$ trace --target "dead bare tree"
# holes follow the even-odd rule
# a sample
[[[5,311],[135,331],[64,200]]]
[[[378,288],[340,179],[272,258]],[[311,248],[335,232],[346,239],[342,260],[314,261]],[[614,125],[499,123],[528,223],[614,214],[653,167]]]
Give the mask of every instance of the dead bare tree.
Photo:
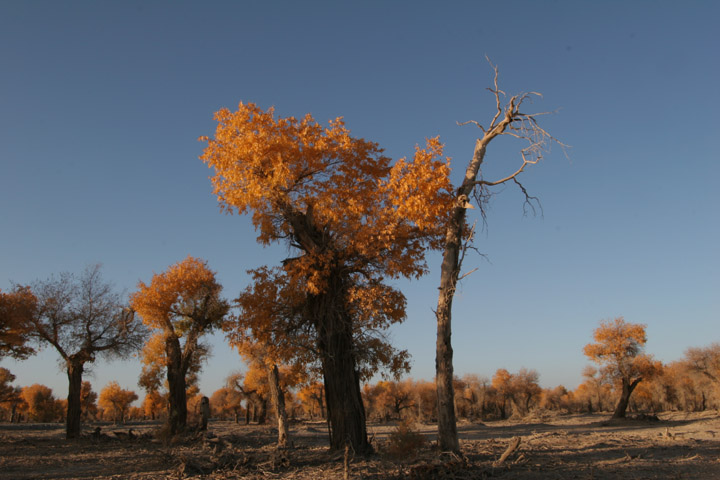
[[[471,207],[470,199],[476,200],[484,219],[485,206],[492,195],[492,188],[512,182],[518,186],[525,197],[525,206],[534,210],[538,200],[530,195],[518,178],[528,166],[536,165],[554,142],[564,150],[566,146],[553,137],[538,124],[538,117],[552,112],[545,112],[529,114],[521,111],[522,107],[541,95],[533,91],[513,96],[503,105],[503,100],[508,96],[498,87],[498,68],[487,59],[494,71],[494,88],[487,88],[494,94],[496,102],[496,113],[487,127],[473,120],[459,124],[464,125],[473,124],[482,131],[482,136],[476,140],[473,156],[466,168],[465,176],[455,195],[456,201],[446,233],[437,311],[436,380],[438,407],[438,443],[443,451],[459,452],[459,446],[454,405],[453,370],[453,350],[451,344],[451,317],[452,303],[462,266],[462,259],[472,238],[471,231],[466,222],[467,209]],[[491,141],[502,136],[512,137],[526,144],[520,151],[521,164],[506,177],[496,180],[487,180],[483,178],[481,171],[487,147]]]
[[[37,315],[31,318],[32,334],[39,343],[52,346],[58,352],[66,369],[69,382],[69,389],[67,402],[66,437],[70,439],[80,437],[82,376],[88,364],[92,364],[99,355],[105,358],[125,358],[139,349],[147,332],[131,310],[123,306],[120,295],[114,291],[112,285],[103,281],[101,276],[100,265],[93,265],[86,268],[80,277],[67,273],[35,283],[32,289],[37,298]]]

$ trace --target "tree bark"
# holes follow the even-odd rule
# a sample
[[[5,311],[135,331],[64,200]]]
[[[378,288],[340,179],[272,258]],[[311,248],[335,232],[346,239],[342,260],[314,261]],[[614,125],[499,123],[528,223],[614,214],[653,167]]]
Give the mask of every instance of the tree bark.
[[[326,419],[325,405],[324,401],[324,397],[322,394],[315,397],[314,397],[319,407],[320,413],[320,418],[325,419]],[[324,386],[323,388],[323,393],[324,391]]]
[[[166,354],[168,361],[167,375],[169,394],[168,398],[169,402],[169,416],[168,421],[171,435],[179,433],[185,429],[187,422],[187,408],[186,385],[185,372],[183,368],[182,356],[178,337],[171,335],[166,339]]]
[[[67,402],[66,433],[66,438],[69,439],[79,438],[81,426],[81,399],[82,377],[84,367],[84,363],[79,361],[75,361],[69,358],[67,365],[67,372],[69,383]]]
[[[631,395],[635,388],[640,382],[643,378],[639,378],[631,382],[625,379],[622,379],[622,387],[621,396],[616,407],[612,417],[614,419],[626,418],[626,411],[629,404],[629,400]]]
[[[284,394],[280,386],[278,369],[276,364],[268,368],[268,378],[271,396],[276,413],[278,425],[278,447],[286,447],[288,442],[289,436],[287,414],[285,404]]]
[[[318,351],[320,352],[323,369],[327,413],[330,426],[330,445],[332,450],[343,450],[347,442],[357,454],[372,453],[372,448],[367,439],[366,418],[354,353],[352,321],[345,309],[345,289],[342,276],[334,271],[328,280],[329,285],[325,292],[318,295],[309,296],[308,305],[310,313],[314,319],[318,336]]]
[[[304,315],[314,325],[318,338],[317,342],[323,368],[327,416],[330,427],[330,445],[332,450],[343,450],[348,443],[355,453],[362,455],[373,452],[367,438],[365,410],[361,394],[360,382],[354,350],[353,329],[353,320],[346,310],[348,272],[343,271],[342,260],[323,268],[327,284],[323,292],[316,294],[308,294]],[[292,226],[294,238],[306,253],[332,251],[333,247],[323,232],[314,225],[311,205],[304,214],[287,207],[286,216]]]
[[[486,137],[477,141],[472,160],[468,166],[463,183],[459,189],[456,196],[458,203],[453,209],[451,220],[447,228],[441,273],[441,277],[436,315],[437,323],[436,358],[436,383],[438,403],[438,443],[441,451],[459,452],[460,448],[457,433],[456,419],[454,407],[453,364],[453,351],[451,343],[451,324],[452,304],[460,270],[460,254],[465,234],[466,212],[463,202],[467,202],[472,192],[486,149]]]
[[[254,412],[254,417],[258,424],[265,424],[267,419],[267,402],[266,398],[261,397],[257,394],[256,397]]]
[[[456,200],[446,232],[437,310],[436,311],[437,326],[436,359],[436,382],[438,402],[438,443],[441,450],[459,453],[459,446],[454,408],[453,367],[452,363],[453,353],[451,345],[451,318],[452,302],[459,277],[461,264],[460,257],[466,235],[465,228],[466,210],[475,188],[488,144],[496,137],[505,134],[506,129],[514,122],[531,121],[530,130],[544,140],[548,135],[535,124],[531,115],[526,115],[519,112],[519,107],[527,96],[513,97],[503,109],[500,102],[500,91],[497,86],[497,70],[495,67],[495,95],[497,103],[497,112],[488,129],[483,129],[483,137],[476,140],[473,156],[467,167],[463,181],[456,193]],[[487,186],[500,185],[515,179],[524,169],[526,165],[536,161],[526,159],[523,152],[523,162],[520,168],[506,178],[493,182],[482,182]],[[520,136],[531,142],[531,146],[537,146],[536,140]]]

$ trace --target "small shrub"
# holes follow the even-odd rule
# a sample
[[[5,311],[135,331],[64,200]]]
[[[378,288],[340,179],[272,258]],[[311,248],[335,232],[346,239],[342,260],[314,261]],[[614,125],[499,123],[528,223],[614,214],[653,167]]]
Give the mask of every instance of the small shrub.
[[[401,422],[389,436],[385,448],[386,454],[393,458],[400,458],[409,457],[415,455],[426,445],[426,438],[413,429],[408,422]]]

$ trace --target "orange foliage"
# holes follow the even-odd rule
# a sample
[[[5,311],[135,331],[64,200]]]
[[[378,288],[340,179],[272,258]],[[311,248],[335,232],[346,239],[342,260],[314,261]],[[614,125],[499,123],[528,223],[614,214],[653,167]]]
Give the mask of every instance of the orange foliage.
[[[653,360],[650,356],[643,353],[643,348],[647,340],[644,325],[627,323],[621,316],[611,321],[603,321],[593,334],[596,343],[586,345],[583,350],[586,356],[602,366],[601,370],[602,374],[616,382],[620,387],[620,398],[613,414],[613,418],[624,418],[631,394],[643,379],[652,378],[661,368],[661,363]]]
[[[610,378],[631,382],[631,379],[653,372],[654,364],[648,356],[643,354],[643,348],[647,340],[645,329],[645,325],[628,323],[621,316],[611,321],[603,321],[593,334],[594,343],[586,345],[583,350],[584,354],[592,360],[602,366],[602,373]]]
[[[54,422],[64,414],[61,402],[55,399],[50,388],[40,384],[35,384],[23,388],[20,395],[25,404],[29,418],[34,421],[43,422]]]
[[[97,405],[98,394],[93,391],[90,381],[83,381],[81,385],[81,392],[80,397],[82,416],[85,420],[96,419],[98,410]]]
[[[223,328],[231,345],[247,360],[257,359],[270,365],[294,363],[311,366],[315,359],[310,353],[314,342],[314,337],[309,329],[304,327],[299,313],[305,298],[296,281],[283,273],[282,269],[262,267],[247,272],[252,275],[253,283],[246,288],[235,301],[239,309],[238,314],[232,316],[223,324]]]
[[[146,325],[158,330],[148,341],[143,350],[143,368],[140,385],[148,391],[158,390],[161,383],[161,373],[166,369],[168,381],[169,417],[171,433],[177,433],[186,426],[187,419],[187,396],[193,396],[196,392],[189,391],[196,382],[201,363],[208,353],[208,348],[199,343],[199,337],[219,326],[229,309],[228,303],[220,297],[222,287],[217,283],[214,272],[209,269],[204,261],[189,256],[184,260],[170,266],[166,272],[154,275],[149,285],[139,281],[139,290],[130,296],[131,305],[139,314]]]
[[[117,423],[124,423],[127,414],[131,405],[138,397],[134,391],[122,389],[117,382],[112,381],[101,391],[98,402],[100,407],[104,410],[104,417],[111,418]]]
[[[231,415],[237,424],[241,414],[245,410],[242,406],[242,402],[244,398],[240,392],[235,389],[228,387],[222,387],[214,392],[210,398],[210,404],[214,415],[224,419]]]
[[[448,161],[441,159],[442,146],[437,139],[428,139],[426,149],[417,148],[413,161],[399,160],[393,166],[376,143],[351,137],[341,118],[331,121],[326,129],[307,114],[301,121],[292,117],[275,119],[273,108],[263,111],[257,105],[240,103],[235,113],[223,108],[215,115],[218,125],[214,139],[202,137],[208,144],[201,159],[216,172],[211,181],[222,207],[229,212],[252,213],[253,222],[260,233],[258,240],[265,244],[297,234],[290,218],[294,212],[308,212],[315,223],[332,234],[340,250],[353,253],[349,260],[370,259],[390,277],[418,275],[425,269],[424,248],[427,241],[437,248],[442,237],[442,225],[438,220],[446,218],[452,201]],[[306,285],[310,294],[324,290],[325,266],[334,252],[316,251],[302,259],[296,267],[297,272],[311,273]]]
[[[500,395],[504,397],[509,397],[511,393],[512,389],[511,381],[512,379],[512,374],[507,370],[502,368],[497,370],[491,381],[492,383],[492,387],[497,390]]]
[[[312,419],[319,415],[323,419],[325,416],[325,395],[323,383],[318,382],[312,382],[312,383],[305,385],[297,391],[297,397],[301,404],[304,413]]]
[[[242,354],[251,357],[258,354],[252,352],[262,346],[264,358],[271,363],[302,366],[308,379],[320,375],[320,369],[315,351],[317,336],[314,328],[303,315],[303,305],[306,300],[302,279],[288,275],[284,268],[261,268],[249,271],[254,281],[235,301],[240,311],[225,322],[223,327],[231,344]],[[367,380],[383,368],[396,377],[410,369],[408,352],[396,350],[389,344],[384,336],[376,333],[404,319],[406,302],[403,294],[389,286],[378,283],[351,285],[346,300],[346,307],[353,320],[357,368],[361,378]]]
[[[36,352],[25,344],[29,339],[32,328],[31,319],[35,316],[37,308],[37,300],[31,291],[29,287],[17,286],[9,293],[0,292],[0,357],[9,356],[19,359],[24,359]]]
[[[365,395],[370,401],[370,406],[369,411],[373,413],[379,418],[386,421],[392,418],[397,419],[401,419],[405,411],[416,406],[414,395],[414,385],[411,379],[400,382],[394,381],[380,381],[370,388],[366,384]]]
[[[240,104],[236,113],[223,109],[214,115],[218,123],[214,138],[202,137],[208,144],[201,158],[215,173],[211,180],[222,208],[227,212],[250,213],[262,244],[281,241],[301,252],[301,256],[286,260],[274,277],[287,277],[281,284],[290,286],[292,300],[299,298],[302,306],[288,319],[274,314],[257,316],[261,323],[277,324],[289,320],[284,327],[269,329],[318,336],[313,343],[323,366],[330,414],[332,448],[339,448],[348,440],[356,451],[368,449],[362,407],[354,399],[360,395],[359,379],[383,363],[397,368],[407,366],[407,355],[390,348],[388,343],[372,332],[405,318],[403,294],[383,284],[387,279],[418,276],[426,272],[426,248],[440,248],[453,201],[448,162],[442,158],[442,146],[437,139],[428,139],[424,149],[417,148],[413,160],[400,160],[392,164],[376,143],[352,137],[340,118],[323,127],[307,114],[303,119],[275,118],[273,108],[264,111],[253,104]],[[270,299],[281,306],[285,299],[276,295]],[[353,417],[357,423],[343,421],[343,416]]]
[[[193,322],[203,321],[209,323],[207,318],[207,313],[221,313],[220,319],[226,310],[217,299],[222,287],[215,281],[215,274],[209,269],[204,261],[188,256],[186,259],[169,267],[165,273],[154,275],[149,286],[142,281],[138,283],[139,291],[130,296],[132,308],[141,316],[144,323],[149,327],[171,332],[181,336],[190,330]],[[203,306],[205,311],[200,311]]]
[[[167,399],[157,391],[148,391],[145,396],[142,405],[143,413],[145,417],[154,420],[160,416],[167,406]]]

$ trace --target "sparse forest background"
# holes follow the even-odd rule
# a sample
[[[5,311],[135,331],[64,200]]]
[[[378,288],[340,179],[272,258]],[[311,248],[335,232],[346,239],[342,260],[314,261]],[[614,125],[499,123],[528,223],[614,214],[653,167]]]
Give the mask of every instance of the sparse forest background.
[[[563,414],[578,413],[613,412],[622,393],[622,379],[616,363],[588,365],[582,369],[583,382],[572,391],[561,385],[551,388],[540,388],[540,372],[527,367],[514,372],[499,367],[491,378],[470,374],[455,378],[455,410],[459,419],[472,422],[528,417],[550,411]],[[688,348],[682,358],[666,364],[656,361],[646,352],[647,364],[628,404],[629,413],[651,415],[667,411],[698,412],[720,408],[720,343]],[[169,414],[168,385],[158,372],[167,362],[157,349],[155,337],[149,337],[141,353],[146,367],[138,385],[122,387],[110,379],[103,384],[94,386],[88,381],[83,381],[80,396],[82,422],[101,421],[119,423],[142,420],[167,420]],[[187,408],[190,423],[198,423],[202,396],[209,396],[213,419],[233,421],[240,424],[269,422],[277,417],[262,357],[245,344],[244,356],[251,367],[242,371],[228,371],[225,386],[213,392],[200,392],[196,383],[204,368],[217,368],[201,353],[187,375]],[[386,371],[387,378],[363,384],[362,393],[367,419],[376,422],[399,421],[429,423],[437,422],[437,399],[433,379],[391,378],[403,375],[400,369]],[[7,422],[64,422],[67,415],[65,392],[55,392],[41,384],[25,385],[6,368],[0,368],[0,420]],[[325,393],[317,371],[290,365],[278,365],[287,416],[292,420],[326,418]],[[29,289],[19,288],[13,292],[0,294],[0,312],[4,321],[0,337],[3,354],[23,358],[33,354],[29,341],[30,327],[21,328],[33,301]],[[642,341],[637,347],[644,345],[644,326],[628,324],[621,318],[601,324],[596,333],[596,340],[602,337],[602,331],[620,323],[637,327]],[[590,360],[597,359],[596,344],[589,344],[584,348]],[[632,355],[636,359],[642,349],[638,348]]]

